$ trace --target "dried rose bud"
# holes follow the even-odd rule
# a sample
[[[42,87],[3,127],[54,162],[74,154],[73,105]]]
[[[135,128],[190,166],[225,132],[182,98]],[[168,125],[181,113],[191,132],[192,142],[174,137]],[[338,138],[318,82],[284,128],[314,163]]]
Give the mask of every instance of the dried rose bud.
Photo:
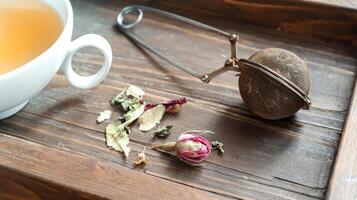
[[[171,106],[167,108],[166,107],[166,112],[169,113],[177,113],[182,108],[182,104],[176,104],[172,106]]]
[[[210,142],[206,139],[204,137],[190,134],[181,134],[178,139],[177,142],[171,142],[161,145],[153,146],[154,149],[156,149],[168,151],[175,151],[178,158],[184,162],[191,165],[195,166],[199,166],[209,155],[211,153],[212,147]]]
[[[155,107],[160,104],[164,105],[167,113],[175,113],[179,111],[182,108],[183,104],[187,103],[187,99],[184,97],[182,97],[178,99],[173,99],[167,100],[163,102],[159,103],[147,104],[145,106],[145,110],[148,110]]]

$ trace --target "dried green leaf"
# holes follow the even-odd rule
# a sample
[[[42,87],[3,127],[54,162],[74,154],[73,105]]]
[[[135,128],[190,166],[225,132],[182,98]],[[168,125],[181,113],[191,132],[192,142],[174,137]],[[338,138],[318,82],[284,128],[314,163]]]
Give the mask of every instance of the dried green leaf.
[[[130,129],[129,125],[138,118],[140,117],[140,116],[144,111],[144,105],[140,104],[135,110],[130,110],[124,115],[125,121],[123,124],[120,120],[115,120],[106,127],[106,136],[107,144],[108,146],[113,148],[118,151],[123,152],[124,152],[125,156],[128,157],[130,151],[130,147],[126,146],[129,144],[129,139]]]
[[[100,112],[100,114],[97,119],[96,121],[99,123],[100,123],[108,119],[110,119],[112,113],[111,110],[105,110],[102,112]]]
[[[142,100],[144,95],[144,91],[141,89],[135,86],[132,85],[114,97],[112,98],[111,103],[113,105],[121,105],[124,110],[125,111],[134,110],[141,105],[142,105]]]
[[[211,141],[212,148],[213,150],[217,150],[215,149],[219,150],[220,153],[224,153],[224,144],[218,141],[213,141],[212,143]]]
[[[113,148],[118,151],[123,152],[127,158],[131,149],[128,147],[129,141],[130,128],[129,125],[143,114],[145,105],[144,107],[142,100],[145,93],[141,88],[131,85],[123,91],[111,99],[110,103],[113,105],[121,105],[125,112],[123,119],[115,120],[106,127],[106,141],[108,146]],[[121,120],[125,121],[122,124]]]
[[[127,126],[129,125],[138,118],[144,113],[144,105],[140,104],[135,110],[131,110],[129,111],[125,114],[124,115],[125,120],[124,124]]]
[[[165,112],[165,107],[161,104],[151,109],[146,111],[140,116],[139,121],[140,125],[139,130],[144,131],[148,131],[155,127],[157,123],[158,124],[159,124]]]
[[[121,105],[122,100],[123,101],[122,99],[125,95],[125,90],[122,91],[122,92],[113,97],[112,96],[111,102],[110,100],[111,105],[115,106],[116,105]]]
[[[124,152],[125,156],[128,157],[130,151],[130,147],[126,146],[129,144],[129,137],[130,129],[124,124],[117,120],[115,120],[106,127],[106,136],[107,146],[111,147],[116,150],[122,152]]]
[[[173,126],[171,125],[167,125],[169,126],[161,126],[156,129],[154,133],[154,136],[159,137],[166,137],[171,133]]]

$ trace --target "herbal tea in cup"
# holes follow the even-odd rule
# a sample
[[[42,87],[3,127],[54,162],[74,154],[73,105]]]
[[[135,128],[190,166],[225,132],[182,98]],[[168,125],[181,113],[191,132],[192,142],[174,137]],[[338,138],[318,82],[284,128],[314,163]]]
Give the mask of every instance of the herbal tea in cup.
[[[47,4],[39,0],[32,0],[30,5],[28,0],[0,0],[0,74],[2,74],[17,68],[38,56],[46,50],[56,41],[63,29],[63,23],[58,13],[51,7]]]
[[[23,108],[30,99],[43,90],[60,68],[72,86],[82,89],[89,89],[99,84],[107,75],[111,66],[112,58],[112,53],[110,45],[103,37],[93,34],[84,35],[73,41],[71,41],[73,29],[73,12],[71,4],[69,0],[0,0],[0,120],[8,117],[14,114]],[[104,62],[100,70],[95,74],[88,76],[82,76],[76,73],[72,66],[72,56],[80,49],[88,46],[95,47],[104,55]]]

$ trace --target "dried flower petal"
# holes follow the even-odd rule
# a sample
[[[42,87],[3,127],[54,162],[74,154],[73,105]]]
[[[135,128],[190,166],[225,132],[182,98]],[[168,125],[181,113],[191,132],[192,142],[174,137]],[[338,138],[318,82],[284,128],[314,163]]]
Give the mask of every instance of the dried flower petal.
[[[175,113],[179,111],[186,102],[187,104],[187,99],[184,97],[182,97],[178,99],[173,99],[167,100],[163,102],[159,103],[147,104],[145,106],[145,110],[148,110],[153,108],[161,104],[165,106],[165,111],[168,113]]]
[[[158,124],[159,124],[165,112],[165,107],[162,105],[161,105],[156,106],[156,107],[146,111],[140,116],[139,121],[140,125],[139,130],[144,131],[148,131],[155,127],[157,123]]]
[[[224,144],[218,141],[213,141],[212,143],[211,141],[212,147],[212,149],[214,150],[218,149],[216,150],[219,150],[220,153],[224,153]]]
[[[102,112],[100,112],[100,114],[97,119],[96,121],[99,123],[100,123],[106,120],[110,119],[112,113],[111,110],[105,110]]]
[[[154,136],[159,137],[166,137],[171,133],[173,126],[171,125],[167,126],[161,126],[156,129],[154,133]]]

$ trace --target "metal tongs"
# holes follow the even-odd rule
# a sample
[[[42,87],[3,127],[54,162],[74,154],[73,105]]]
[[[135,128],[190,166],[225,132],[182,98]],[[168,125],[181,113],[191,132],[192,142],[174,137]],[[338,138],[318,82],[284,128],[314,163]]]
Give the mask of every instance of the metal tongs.
[[[199,79],[203,82],[208,83],[214,78],[219,75],[227,71],[234,71],[239,72],[238,60],[236,56],[237,48],[237,44],[239,37],[236,33],[229,33],[199,22],[185,17],[168,12],[144,6],[138,5],[131,5],[126,7],[118,14],[117,19],[118,24],[122,32],[129,38],[133,41],[146,49],[157,56],[179,69]],[[148,12],[171,18],[177,20],[199,27],[206,30],[214,32],[228,39],[231,45],[231,54],[230,58],[226,60],[224,66],[210,73],[204,74],[199,74],[193,71],[188,67],[182,64],[175,62],[147,44],[143,41],[136,35],[129,31],[133,27],[140,23],[143,18],[144,12]],[[126,22],[125,17],[129,14],[134,12],[137,14],[136,19],[130,23]]]

